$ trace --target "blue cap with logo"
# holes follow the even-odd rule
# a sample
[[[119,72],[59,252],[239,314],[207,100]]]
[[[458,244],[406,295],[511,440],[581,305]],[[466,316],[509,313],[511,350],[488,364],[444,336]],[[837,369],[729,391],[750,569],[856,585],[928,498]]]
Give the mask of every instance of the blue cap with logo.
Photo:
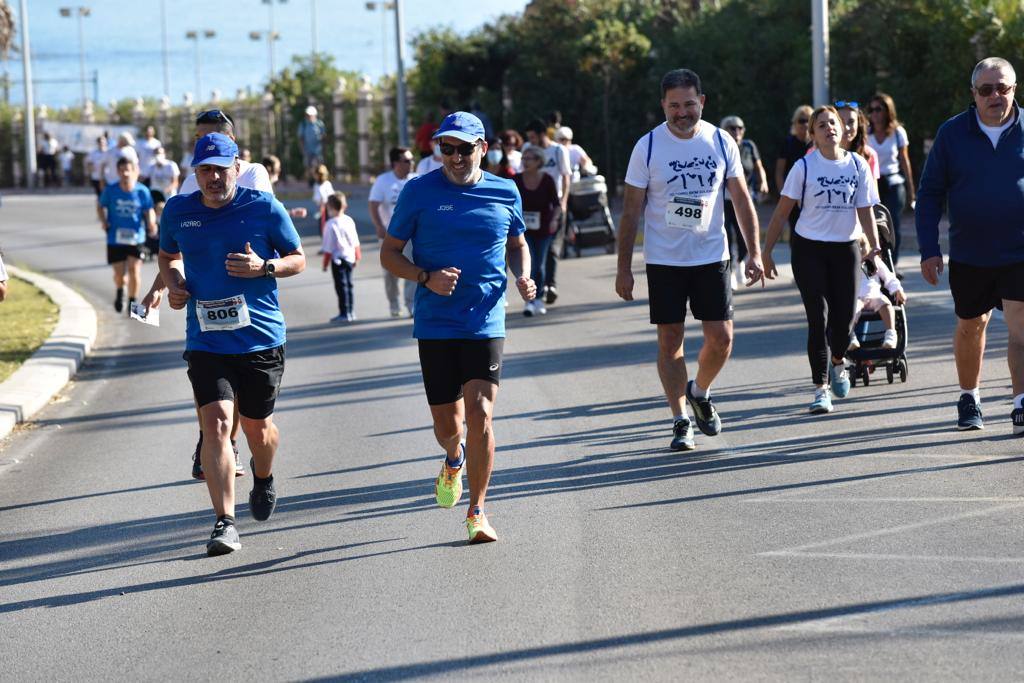
[[[191,164],[194,168],[203,165],[212,165],[224,167],[228,167],[233,165],[238,154],[238,148],[235,142],[229,137],[221,133],[210,133],[199,139],[195,144],[193,159]]]
[[[443,137],[452,137],[471,143],[485,139],[485,129],[480,119],[471,113],[460,111],[456,111],[445,117],[432,139]]]

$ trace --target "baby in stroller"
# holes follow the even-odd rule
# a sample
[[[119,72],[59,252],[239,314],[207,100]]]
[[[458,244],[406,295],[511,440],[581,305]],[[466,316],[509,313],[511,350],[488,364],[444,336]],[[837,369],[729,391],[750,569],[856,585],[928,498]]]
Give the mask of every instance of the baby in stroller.
[[[861,279],[853,322],[855,330],[862,312],[877,313],[884,327],[881,349],[896,349],[898,340],[894,302],[898,305],[905,304],[906,296],[899,280],[882,259],[862,260],[863,279]],[[851,332],[848,350],[853,352],[861,347],[855,332]],[[867,256],[870,248],[866,238],[862,235],[859,241],[862,258]],[[883,287],[891,296],[891,301],[882,292]]]

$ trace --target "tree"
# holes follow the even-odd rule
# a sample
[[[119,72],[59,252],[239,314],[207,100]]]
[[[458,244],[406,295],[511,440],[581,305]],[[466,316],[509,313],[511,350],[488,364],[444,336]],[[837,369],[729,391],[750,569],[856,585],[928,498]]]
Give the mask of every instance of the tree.
[[[13,14],[10,8],[4,0],[0,0],[0,55],[4,56],[9,52],[13,45],[15,29]]]

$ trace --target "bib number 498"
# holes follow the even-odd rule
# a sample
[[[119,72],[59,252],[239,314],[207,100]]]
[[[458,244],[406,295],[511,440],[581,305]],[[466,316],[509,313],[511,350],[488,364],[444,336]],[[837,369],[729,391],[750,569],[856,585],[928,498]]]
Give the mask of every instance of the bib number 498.
[[[688,218],[700,220],[702,216],[702,207],[684,206],[680,206],[674,210],[674,214],[682,218]]]

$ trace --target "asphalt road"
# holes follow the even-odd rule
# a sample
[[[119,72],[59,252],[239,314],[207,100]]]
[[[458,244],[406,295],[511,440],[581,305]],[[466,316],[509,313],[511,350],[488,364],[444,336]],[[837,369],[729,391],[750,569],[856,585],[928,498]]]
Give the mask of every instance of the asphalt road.
[[[441,453],[433,441],[409,321],[388,320],[375,244],[368,242],[355,281],[360,324],[342,330],[324,323],[335,312],[330,277],[315,267],[281,285],[289,327],[288,362],[276,417],[283,436],[276,471],[281,504],[270,522],[256,523],[238,506],[242,551],[208,559],[203,548],[213,522],[205,487],[188,476],[197,431],[183,361],[183,316],[163,310],[163,326],[154,330],[115,316],[100,230],[88,196],[6,197],[0,213],[0,244],[9,259],[74,284],[100,311],[98,350],[59,399],[0,448],[0,680],[341,679],[469,678],[534,680],[839,679],[1021,679],[1024,675],[1024,555],[1021,441],[1010,436],[1005,325],[993,323],[983,386],[988,429],[970,434],[953,431],[956,395],[950,345],[953,316],[947,292],[910,277],[910,381],[889,385],[879,375],[822,418],[805,414],[810,397],[802,306],[790,280],[737,295],[735,354],[712,390],[725,425],[716,439],[697,435],[698,451],[683,455],[669,452],[670,425],[654,366],[654,332],[647,322],[646,281],[638,276],[638,302],[619,303],[613,293],[614,257],[599,255],[563,262],[559,301],[545,318],[524,320],[513,303],[495,428],[500,449],[487,511],[502,540],[483,546],[466,546],[461,507],[439,510],[431,492]],[[688,326],[687,356],[698,357],[698,327]],[[251,482],[238,480],[242,502]]]

